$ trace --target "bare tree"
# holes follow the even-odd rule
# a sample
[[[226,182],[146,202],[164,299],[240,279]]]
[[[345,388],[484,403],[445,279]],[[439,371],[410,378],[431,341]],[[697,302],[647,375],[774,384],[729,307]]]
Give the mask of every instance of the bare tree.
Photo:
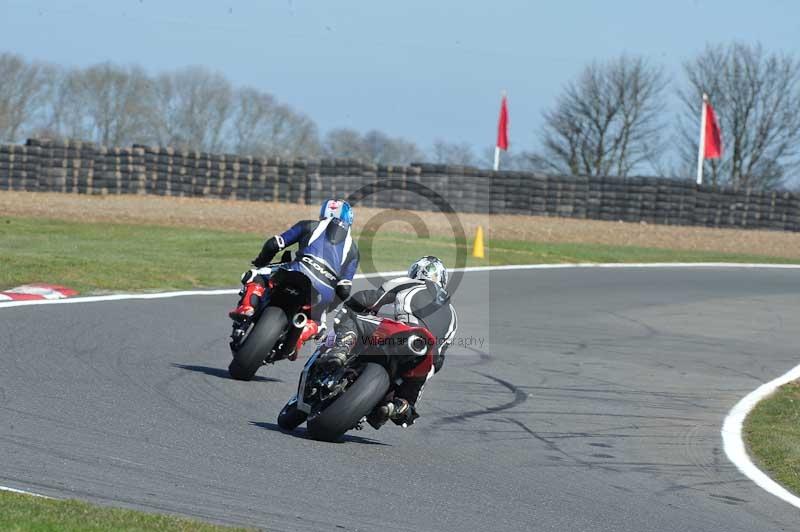
[[[686,168],[694,168],[698,151],[700,107],[703,93],[708,93],[719,119],[724,144],[723,159],[706,161],[706,175],[713,184],[728,184],[735,187],[773,188],[780,185],[791,173],[800,171],[800,61],[790,54],[766,54],[760,44],[752,45],[736,42],[730,44],[709,46],[694,59],[684,64],[688,84],[678,93],[684,105],[680,126],[680,157]]]
[[[235,101],[235,109],[231,128],[232,132],[233,150],[242,155],[262,155],[266,154],[285,157],[316,157],[320,151],[318,135],[316,126],[310,118],[296,112],[287,105],[278,103],[272,95],[250,88],[236,90]]]
[[[441,139],[436,139],[432,147],[432,154],[434,161],[439,164],[449,164],[471,166],[476,166],[478,162],[471,145],[467,143],[453,143],[445,141]]]
[[[370,160],[377,164],[396,164],[400,165],[418,161],[421,157],[421,153],[415,143],[398,137],[391,137],[377,130],[371,130],[365,134],[362,140],[366,152]]]
[[[510,151],[500,153],[500,170],[522,171],[547,173],[548,169],[542,169],[539,162],[541,155],[530,151]],[[494,160],[494,147],[486,147],[482,152],[476,163],[480,168],[492,168]]]
[[[542,132],[544,151],[533,158],[532,164],[545,171],[577,175],[608,175],[625,176],[641,165],[647,163],[660,148],[660,132],[662,128],[658,116],[663,108],[663,94],[666,82],[661,68],[653,65],[641,58],[624,55],[606,63],[593,63],[585,69],[576,81],[570,82],[554,108],[544,114],[545,124]]]
[[[228,80],[220,74],[211,72],[201,67],[188,67],[174,72],[161,74],[154,82],[154,105],[149,117],[150,127],[153,136],[160,144],[213,152],[223,151],[226,147],[226,130],[233,112],[233,89]]]
[[[68,71],[60,77],[53,106],[51,127],[67,137],[87,139],[109,146],[119,146],[136,142],[142,142],[148,140],[148,125],[147,116],[152,112],[153,98],[150,79],[140,67],[133,66],[126,68],[107,63],[102,63],[85,68]]]
[[[18,141],[25,132],[26,128],[30,129],[36,127],[38,122],[42,121],[50,98],[55,71],[54,67],[40,63],[29,63],[17,55],[3,52],[0,56],[0,140],[10,142]]]
[[[371,160],[362,141],[361,135],[358,131],[347,128],[331,129],[325,136],[323,146],[323,151],[325,156],[335,158],[354,158],[366,161]]]
[[[344,128],[332,130],[326,135],[323,148],[326,156],[331,157],[358,158],[364,161],[379,164],[407,164],[421,158],[421,153],[414,143],[401,138],[390,137],[382,132],[375,130],[370,131],[363,136],[355,130]]]

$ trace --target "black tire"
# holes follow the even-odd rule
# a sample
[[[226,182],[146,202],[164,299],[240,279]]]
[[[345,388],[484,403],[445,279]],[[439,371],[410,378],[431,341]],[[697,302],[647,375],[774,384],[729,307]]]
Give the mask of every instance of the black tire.
[[[236,380],[248,381],[252,379],[255,375],[255,371],[251,372],[240,366],[236,359],[234,358],[229,365],[229,373],[230,377]]]
[[[387,393],[390,385],[390,380],[387,372],[382,366],[372,363],[368,363],[358,379],[324,410],[315,416],[309,418],[307,425],[309,435],[312,439],[324,441],[334,441],[338,439],[357,424],[361,418],[369,414]]]
[[[296,399],[291,399],[283,408],[279,414],[277,420],[279,427],[290,432],[306,421],[307,415],[306,413],[298,410]]]
[[[229,366],[229,374],[233,379],[246,381],[251,380],[288,325],[288,320],[283,310],[277,307],[268,307],[254,326],[242,345],[233,354],[233,359]]]

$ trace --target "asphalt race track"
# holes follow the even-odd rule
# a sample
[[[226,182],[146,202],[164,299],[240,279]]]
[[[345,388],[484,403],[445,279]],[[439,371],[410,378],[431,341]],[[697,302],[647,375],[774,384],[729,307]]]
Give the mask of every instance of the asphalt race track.
[[[156,511],[176,512],[225,523],[250,524],[273,530],[380,530],[727,531],[798,530],[800,511],[759,489],[728,462],[721,447],[720,428],[726,413],[743,395],[800,363],[800,272],[794,270],[704,269],[578,269],[467,273],[454,299],[460,316],[457,344],[449,353],[444,369],[426,388],[417,425],[405,430],[389,425],[377,432],[367,428],[336,444],[318,443],[277,429],[276,414],[294,389],[302,361],[262,368],[258,382],[242,383],[226,378],[229,295],[0,309],[0,484],[46,494]],[[467,338],[485,341],[467,348]]]

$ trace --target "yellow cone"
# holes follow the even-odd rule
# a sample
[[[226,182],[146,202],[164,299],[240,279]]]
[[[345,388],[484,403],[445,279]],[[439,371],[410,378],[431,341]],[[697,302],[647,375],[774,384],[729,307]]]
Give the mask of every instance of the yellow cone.
[[[483,230],[481,226],[478,226],[474,240],[472,256],[475,258],[485,258],[484,249],[484,243]]]

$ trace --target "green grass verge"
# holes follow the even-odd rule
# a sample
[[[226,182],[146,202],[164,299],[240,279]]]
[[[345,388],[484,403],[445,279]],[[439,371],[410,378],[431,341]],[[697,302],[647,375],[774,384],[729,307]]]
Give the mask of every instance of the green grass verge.
[[[39,532],[104,531],[171,531],[226,532],[250,529],[222,527],[180,517],[150,514],[136,511],[101,507],[74,500],[55,500],[14,493],[0,491],[0,531],[34,531]]]
[[[800,381],[783,385],[772,395],[758,403],[745,420],[744,429],[744,436],[750,452],[760,467],[764,469],[778,482],[800,496]]]
[[[235,286],[241,273],[260,249],[264,236],[225,231],[119,224],[95,224],[24,218],[0,218],[0,290],[31,282],[45,282],[65,285],[85,293],[113,291],[179,289]],[[486,259],[468,258],[467,265],[585,262],[798,262],[763,256],[587,244],[561,244],[495,240],[489,243]],[[390,232],[370,239],[361,234],[357,239],[362,252],[362,272],[402,269],[419,256],[430,254],[438,255],[450,266],[455,265],[458,250],[469,256],[467,242],[438,237],[424,239]]]

